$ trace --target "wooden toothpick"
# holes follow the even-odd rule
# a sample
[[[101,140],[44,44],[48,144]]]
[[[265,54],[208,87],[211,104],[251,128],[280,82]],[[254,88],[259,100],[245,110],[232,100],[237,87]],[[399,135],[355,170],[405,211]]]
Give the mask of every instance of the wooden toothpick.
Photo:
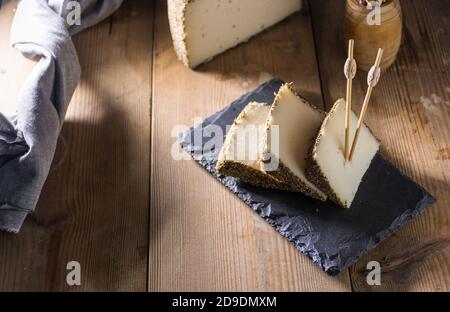
[[[344,73],[347,79],[346,102],[346,106],[345,129],[345,135],[344,156],[345,160],[349,160],[349,142],[350,122],[351,108],[352,86],[352,81],[355,76],[357,68],[356,63],[353,57],[354,45],[354,40],[350,38],[348,48],[348,57],[345,64],[344,69]]]
[[[349,159],[351,161],[353,157],[358,140],[361,128],[364,122],[364,119],[373,89],[377,84],[379,80],[381,72],[380,65],[384,50],[379,48],[375,63],[369,71],[367,81],[368,85],[368,89],[365,97],[363,105],[358,122],[351,149]]]

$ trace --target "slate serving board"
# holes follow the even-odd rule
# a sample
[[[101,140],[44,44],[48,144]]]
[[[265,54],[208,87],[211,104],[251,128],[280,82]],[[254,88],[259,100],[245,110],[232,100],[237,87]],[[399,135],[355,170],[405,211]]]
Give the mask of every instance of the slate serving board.
[[[235,178],[218,175],[215,169],[218,154],[221,148],[222,138],[214,147],[207,143],[209,137],[220,127],[224,135],[237,116],[247,104],[253,101],[272,103],[276,93],[283,83],[279,80],[272,80],[262,85],[252,92],[245,95],[221,111],[204,120],[203,123],[192,128],[182,136],[180,143],[183,149],[192,155],[197,162],[263,218],[300,251],[330,275],[334,276],[355,262],[360,257],[372,249],[407,222],[422,212],[436,201],[427,191],[403,174],[378,153],[374,159],[362,182],[350,209],[343,209],[330,201],[322,202],[300,194],[254,187],[241,182]],[[205,138],[200,144],[194,138],[197,134]]]

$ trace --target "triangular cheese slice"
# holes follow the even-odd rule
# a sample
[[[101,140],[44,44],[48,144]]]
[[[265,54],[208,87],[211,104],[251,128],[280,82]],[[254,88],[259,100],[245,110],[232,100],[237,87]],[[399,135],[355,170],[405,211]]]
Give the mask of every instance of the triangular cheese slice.
[[[325,116],[323,112],[312,106],[305,100],[296,94],[292,89],[291,84],[285,84],[280,89],[271,108],[270,114],[267,123],[267,127],[263,157],[263,170],[276,179],[290,186],[293,190],[304,193],[309,196],[325,201],[327,197],[322,191],[306,178],[306,161],[311,144],[312,145]]]
[[[379,142],[376,137],[372,134],[369,128],[364,125],[361,130],[359,139],[353,157],[351,161],[345,161],[344,157],[345,125],[346,104],[345,100],[339,99],[334,105],[322,124],[319,134],[309,156],[307,174],[308,178],[325,191],[334,202],[345,208],[350,207],[356,194],[362,179],[379,148]],[[350,122],[350,140],[354,135],[358,121],[358,117],[352,111]]]
[[[261,170],[261,157],[264,144],[265,131],[267,118],[270,110],[270,106],[263,103],[252,102],[248,104],[235,120],[233,124],[229,130],[219,155],[216,169],[219,174],[238,178],[247,183],[260,187],[288,190],[290,188]]]
[[[215,56],[245,41],[301,9],[302,0],[173,0],[168,0],[168,13],[171,32],[175,50],[180,60],[187,66],[194,68],[200,64],[209,60]]]

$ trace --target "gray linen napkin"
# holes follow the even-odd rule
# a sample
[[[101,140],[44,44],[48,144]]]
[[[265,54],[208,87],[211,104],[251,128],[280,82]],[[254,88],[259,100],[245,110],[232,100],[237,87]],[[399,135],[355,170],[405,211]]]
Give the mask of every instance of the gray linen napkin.
[[[16,112],[12,114],[2,111],[2,105],[0,101],[0,230],[18,233],[27,215],[34,210],[44,183],[47,177],[55,151],[56,144],[63,122],[68,105],[80,78],[80,67],[75,48],[71,39],[72,35],[102,20],[114,12],[121,4],[123,0],[78,0],[81,16],[81,24],[73,23],[77,5],[71,0],[22,0],[18,6],[11,30],[11,44],[29,58],[39,59],[22,87],[15,107]]]

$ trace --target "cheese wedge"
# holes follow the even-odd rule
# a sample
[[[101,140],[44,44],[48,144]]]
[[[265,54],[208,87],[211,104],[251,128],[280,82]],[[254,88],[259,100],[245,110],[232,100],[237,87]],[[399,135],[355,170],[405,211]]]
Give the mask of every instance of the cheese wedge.
[[[252,102],[241,112],[232,125],[227,135],[219,155],[216,169],[219,174],[238,178],[247,183],[260,187],[288,190],[288,186],[283,184],[261,170],[261,162],[262,150],[264,146],[264,138],[267,118],[270,110],[270,106],[263,103]]]
[[[352,161],[345,161],[344,152],[345,130],[344,128],[346,100],[340,99],[334,105],[322,124],[319,134],[309,156],[308,162],[307,177],[327,193],[332,200],[344,208],[350,207],[356,194],[362,179],[379,148],[380,144],[376,137],[372,134],[369,128],[364,125],[361,131],[358,143],[353,156]],[[350,121],[350,138],[353,138],[359,118],[352,112]]]
[[[263,170],[276,179],[288,185],[294,190],[305,193],[307,195],[317,199],[325,201],[328,196],[306,178],[306,161],[311,144],[312,145],[325,116],[323,112],[312,106],[293,91],[291,84],[285,84],[280,89],[271,108],[270,114],[267,123],[267,129],[265,139],[265,144],[263,154]]]
[[[282,20],[293,13],[301,9],[301,0],[168,0],[168,11],[170,27],[175,50],[180,60],[187,66],[193,68],[211,59],[215,56],[237,45]]]

